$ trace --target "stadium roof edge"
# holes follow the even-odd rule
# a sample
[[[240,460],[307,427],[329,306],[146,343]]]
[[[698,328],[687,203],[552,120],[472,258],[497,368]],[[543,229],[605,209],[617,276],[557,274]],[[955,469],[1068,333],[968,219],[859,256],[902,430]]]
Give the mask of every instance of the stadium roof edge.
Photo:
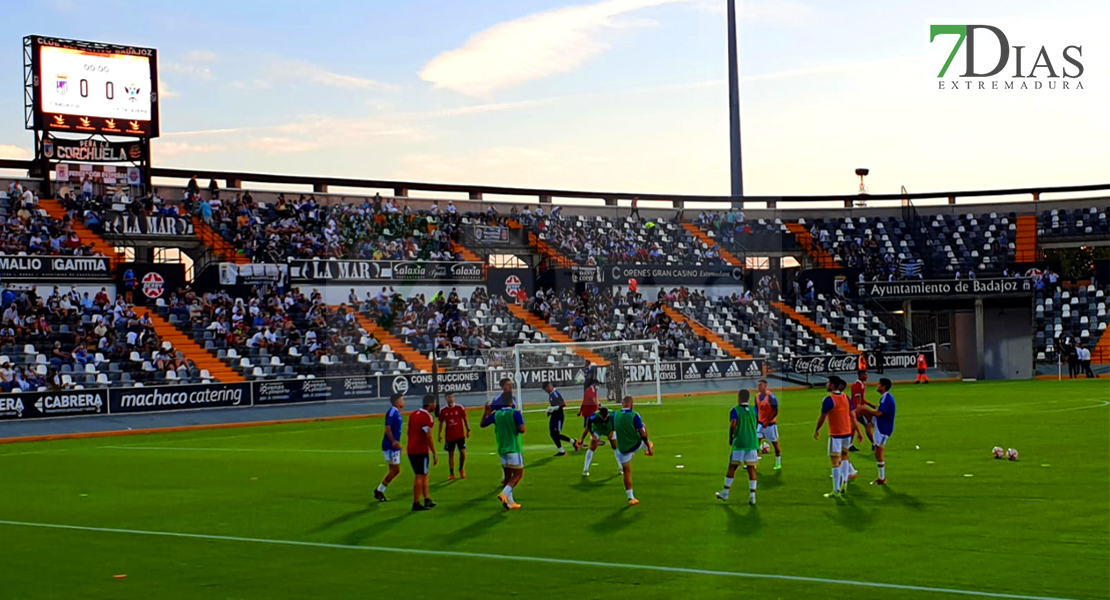
[[[726,195],[696,195],[544,189],[468,184],[362,179],[338,177],[291,175],[158,167],[152,167],[151,174],[156,177],[187,179],[195,176],[206,179],[211,178],[237,183],[234,187],[240,187],[243,182],[267,183],[312,186],[323,193],[329,187],[378,188],[409,191],[468,193],[472,199],[481,199],[483,194],[551,198],[569,198],[602,200],[613,204],[617,199],[627,200],[637,196],[642,201],[732,203],[739,199]],[[1110,183],[1080,185],[928,192],[900,194],[855,194],[788,196],[743,196],[743,202],[796,203],[846,202],[859,200],[882,201],[971,198],[998,196],[1031,195],[1036,199],[1045,194],[1110,191]],[[28,160],[0,159],[0,168],[31,169],[34,163]]]

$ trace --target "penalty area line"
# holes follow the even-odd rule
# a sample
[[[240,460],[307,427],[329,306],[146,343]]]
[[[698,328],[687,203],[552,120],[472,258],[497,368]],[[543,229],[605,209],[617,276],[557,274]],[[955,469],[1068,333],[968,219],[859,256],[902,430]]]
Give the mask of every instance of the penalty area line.
[[[1014,600],[1077,600],[1060,597],[1029,595],[886,583],[855,581],[816,577],[738,572],[655,565],[648,565],[553,558],[490,554],[469,552],[376,546],[362,546],[316,542],[174,532],[139,530],[0,520],[0,525],[19,527],[62,530],[229,542],[372,552],[522,562],[573,566],[597,567],[733,578],[775,580],[921,592]]]

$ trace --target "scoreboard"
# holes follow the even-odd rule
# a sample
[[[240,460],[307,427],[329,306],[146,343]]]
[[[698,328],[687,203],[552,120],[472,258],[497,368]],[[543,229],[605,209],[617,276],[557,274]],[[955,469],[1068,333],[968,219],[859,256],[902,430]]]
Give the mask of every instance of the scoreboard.
[[[154,49],[30,36],[30,50],[34,80],[34,129],[56,132],[93,133],[151,138],[158,136],[157,54]]]

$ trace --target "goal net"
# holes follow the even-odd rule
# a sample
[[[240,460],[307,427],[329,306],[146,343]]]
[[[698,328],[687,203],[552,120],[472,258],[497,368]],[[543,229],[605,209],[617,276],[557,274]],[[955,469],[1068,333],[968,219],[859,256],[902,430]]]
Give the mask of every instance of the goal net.
[[[523,403],[546,403],[549,398],[543,387],[549,382],[558,387],[568,403],[580,400],[589,379],[595,380],[600,401],[620,402],[625,395],[633,395],[639,402],[661,403],[661,393],[658,340],[626,340],[609,342],[553,343],[524,343],[508,348],[486,350],[488,400],[492,400],[502,395],[502,383],[506,378],[512,381],[516,398]]]

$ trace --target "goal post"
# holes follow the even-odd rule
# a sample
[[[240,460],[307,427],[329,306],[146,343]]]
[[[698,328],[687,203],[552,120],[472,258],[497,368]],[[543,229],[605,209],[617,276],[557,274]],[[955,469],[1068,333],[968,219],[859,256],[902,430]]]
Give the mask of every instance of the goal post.
[[[520,403],[546,403],[548,398],[543,388],[549,382],[559,388],[568,401],[580,401],[588,378],[596,380],[599,398],[618,403],[625,395],[632,395],[642,402],[661,404],[660,356],[658,339],[597,342],[551,343],[523,343],[511,347],[486,350],[488,400],[501,396],[501,381],[507,378],[514,382],[514,393]]]

